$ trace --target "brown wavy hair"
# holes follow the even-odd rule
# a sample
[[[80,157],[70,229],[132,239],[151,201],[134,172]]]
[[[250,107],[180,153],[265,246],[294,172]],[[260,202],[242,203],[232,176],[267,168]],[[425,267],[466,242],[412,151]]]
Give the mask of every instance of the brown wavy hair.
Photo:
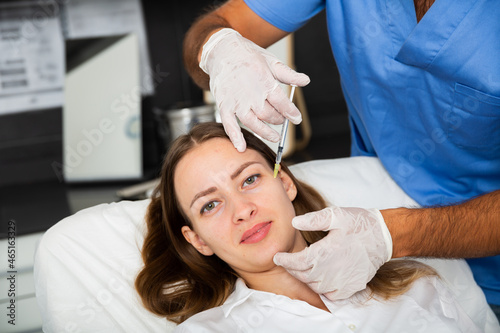
[[[214,255],[208,257],[201,254],[185,240],[180,228],[186,225],[192,227],[179,205],[174,191],[174,175],[177,164],[185,154],[195,147],[213,138],[224,138],[229,140],[221,124],[215,123],[203,123],[194,127],[188,134],[180,136],[172,145],[167,154],[161,172],[161,180],[154,192],[146,216],[147,232],[142,250],[144,266],[136,278],[135,285],[144,305],[148,310],[173,322],[180,323],[199,312],[221,305],[232,292],[238,276],[226,263]],[[435,271],[428,266],[412,260],[398,260],[388,262],[381,267],[368,285],[371,296],[379,296],[385,299],[400,295],[407,291],[415,280],[423,276],[436,275]],[[293,202],[296,215],[300,215],[327,207],[327,203],[315,189],[294,177],[286,165],[282,163],[280,169],[290,176],[297,188],[297,195]],[[266,144],[249,132],[243,129],[243,134],[247,144],[247,149],[255,150],[262,155],[273,170],[276,155]],[[309,245],[323,238],[327,233],[319,231],[308,232],[300,231]]]

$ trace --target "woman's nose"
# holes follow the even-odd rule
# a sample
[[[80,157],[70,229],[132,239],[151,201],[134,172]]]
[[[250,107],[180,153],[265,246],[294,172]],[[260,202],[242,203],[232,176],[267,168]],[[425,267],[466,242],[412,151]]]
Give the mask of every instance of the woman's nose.
[[[234,210],[234,223],[240,223],[248,220],[256,214],[257,208],[253,201],[243,195],[238,195],[233,198]]]

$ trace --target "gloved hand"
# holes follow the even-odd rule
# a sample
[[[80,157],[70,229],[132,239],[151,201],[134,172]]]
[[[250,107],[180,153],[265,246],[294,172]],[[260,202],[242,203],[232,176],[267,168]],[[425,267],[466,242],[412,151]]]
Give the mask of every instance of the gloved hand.
[[[200,68],[210,76],[210,88],[220,112],[222,122],[226,132],[235,147],[241,152],[246,149],[246,144],[237,121],[236,116],[244,125],[263,138],[275,142],[279,141],[279,134],[265,123],[276,124],[282,124],[285,117],[295,124],[301,123],[302,118],[299,111],[279,86],[279,82],[290,85],[303,86],[307,85],[310,81],[308,76],[294,71],[282,63],[274,55],[245,38],[233,29],[225,28],[213,34],[203,47],[200,64]]]
[[[328,231],[327,236],[300,252],[294,253],[277,253],[274,257],[275,264],[282,266],[292,275],[298,279],[308,284],[310,288],[319,294],[323,294],[331,300],[345,299],[357,292],[366,288],[366,284],[372,279],[378,269],[392,257],[392,238],[379,210],[374,209],[329,207],[322,210],[295,217],[292,221],[293,226],[300,230],[317,230]]]

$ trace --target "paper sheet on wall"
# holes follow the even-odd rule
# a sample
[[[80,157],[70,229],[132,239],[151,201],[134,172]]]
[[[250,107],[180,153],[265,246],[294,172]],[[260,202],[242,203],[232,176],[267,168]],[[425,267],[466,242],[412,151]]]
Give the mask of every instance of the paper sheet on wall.
[[[151,70],[145,27],[140,0],[72,0],[67,2],[62,18],[65,37],[71,39],[109,36],[127,34],[133,32],[138,36],[141,70],[140,77],[141,91],[143,95],[150,95],[154,93],[153,74]]]
[[[35,110],[61,106],[63,102],[64,69],[65,67],[63,38],[59,19],[55,10],[47,10],[38,4],[31,2],[13,2],[0,4],[0,115],[10,113]]]

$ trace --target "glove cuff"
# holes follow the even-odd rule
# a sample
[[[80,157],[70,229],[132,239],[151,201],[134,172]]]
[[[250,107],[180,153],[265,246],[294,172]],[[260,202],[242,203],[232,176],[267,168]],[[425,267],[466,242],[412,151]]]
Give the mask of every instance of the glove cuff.
[[[211,75],[208,71],[208,57],[210,53],[216,45],[229,35],[235,34],[241,37],[241,34],[235,30],[230,28],[224,28],[211,35],[207,42],[203,45],[202,50],[201,58],[199,66],[206,74]]]
[[[374,209],[374,213],[376,214],[378,218],[377,219],[379,223],[384,240],[387,248],[388,256],[388,257],[385,262],[389,261],[392,257],[393,247],[392,237],[390,233],[383,217],[379,209]]]

